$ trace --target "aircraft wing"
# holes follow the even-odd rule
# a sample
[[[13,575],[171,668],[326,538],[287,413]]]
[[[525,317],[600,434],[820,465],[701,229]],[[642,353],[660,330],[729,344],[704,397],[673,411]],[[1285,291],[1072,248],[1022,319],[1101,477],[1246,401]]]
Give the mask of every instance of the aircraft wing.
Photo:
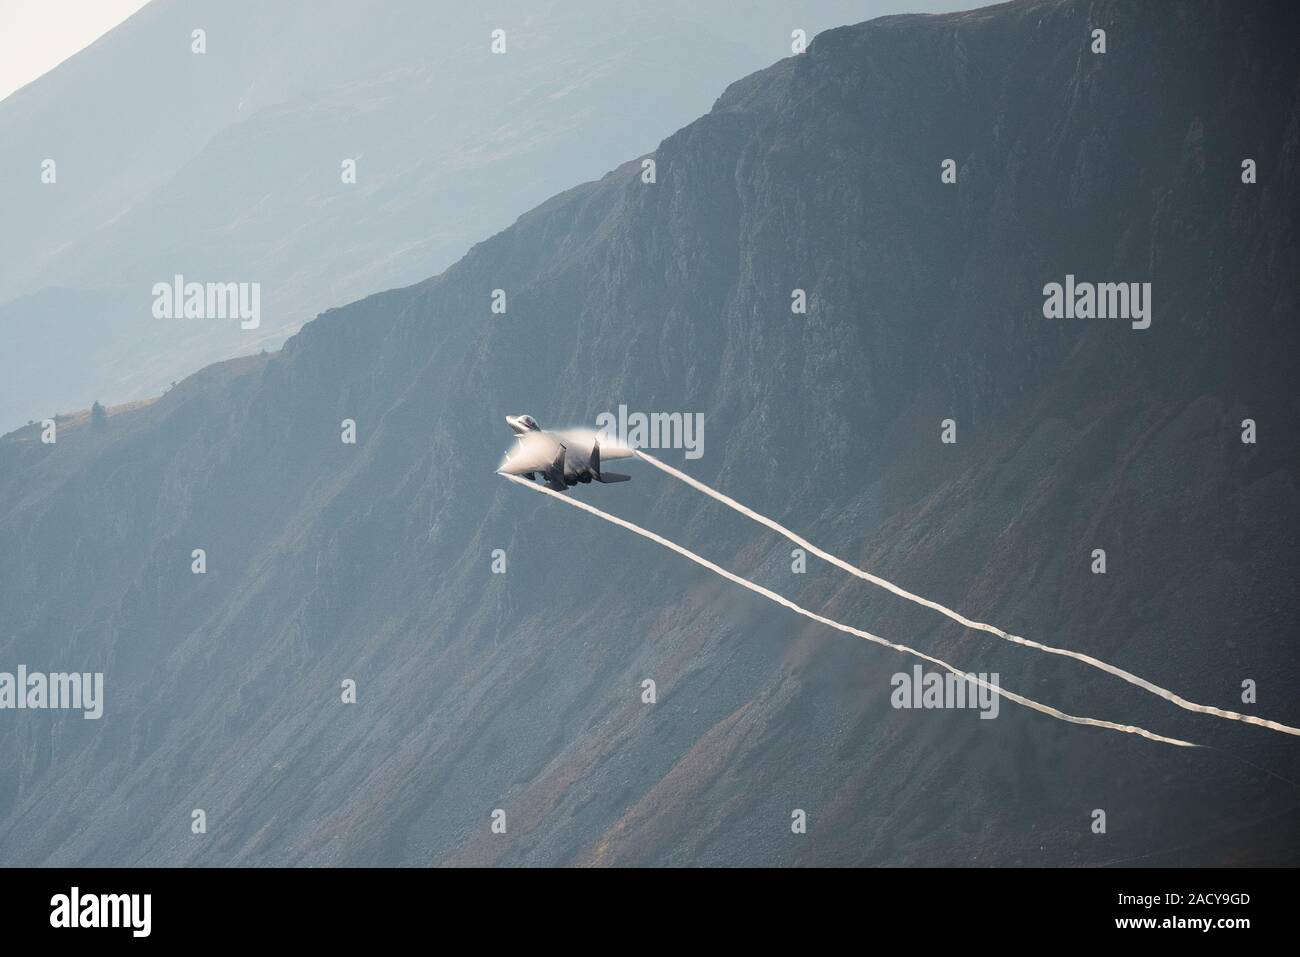
[[[549,463],[541,459],[526,461],[522,459],[507,457],[497,471],[505,474],[518,475],[539,471],[545,471]]]
[[[632,449],[617,444],[611,439],[601,439],[599,434],[594,430],[584,429],[582,430],[571,430],[557,433],[564,442],[572,449],[590,449],[599,441],[601,458],[605,460],[631,457],[635,454]]]
[[[509,474],[520,475],[530,472],[545,472],[552,466],[556,449],[554,443],[539,441],[522,441],[517,442],[507,453],[498,471]]]

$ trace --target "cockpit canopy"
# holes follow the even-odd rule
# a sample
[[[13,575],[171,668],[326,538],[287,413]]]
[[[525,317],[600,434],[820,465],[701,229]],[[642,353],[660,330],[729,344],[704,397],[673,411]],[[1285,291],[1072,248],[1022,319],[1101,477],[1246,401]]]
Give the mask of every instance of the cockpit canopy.
[[[510,416],[506,416],[507,423],[516,434],[521,434],[531,431],[541,431],[540,426],[534,418],[525,414],[526,415]]]

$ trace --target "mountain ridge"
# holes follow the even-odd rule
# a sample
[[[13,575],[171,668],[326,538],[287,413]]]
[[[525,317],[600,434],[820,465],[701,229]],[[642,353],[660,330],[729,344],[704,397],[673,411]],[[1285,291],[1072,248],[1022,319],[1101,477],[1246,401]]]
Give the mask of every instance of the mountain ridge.
[[[725,81],[780,54],[788,10],[783,0],[762,0],[740,26],[694,4],[632,1],[614,18],[599,3],[494,1],[472,7],[391,0],[361,8],[343,0],[270,8],[253,0],[154,0],[108,35],[0,103],[0,200],[9,226],[0,236],[0,337],[14,348],[0,354],[0,430],[98,399],[115,403],[153,395],[205,363],[274,346],[323,309],[381,288],[413,283],[454,263],[470,242],[509,224],[513,216],[575,180],[595,175],[706,108]],[[203,280],[257,282],[263,287],[262,320],[255,332],[213,324],[161,324],[150,312],[150,286],[179,272]],[[848,0],[822,0],[799,11],[806,27],[840,22]],[[489,52],[490,30],[503,27],[512,40],[507,56]],[[192,33],[205,29],[205,53],[192,52]],[[343,161],[357,161],[355,183],[343,181]]]

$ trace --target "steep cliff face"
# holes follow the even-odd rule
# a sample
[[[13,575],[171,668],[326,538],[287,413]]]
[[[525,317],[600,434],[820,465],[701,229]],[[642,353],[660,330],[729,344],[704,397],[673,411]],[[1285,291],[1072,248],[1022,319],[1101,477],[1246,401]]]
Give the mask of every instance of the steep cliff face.
[[[528,411],[548,426],[590,421],[607,409],[704,412],[704,455],[687,469],[845,557],[985,621],[1109,659],[1198,700],[1237,707],[1243,679],[1259,682],[1259,713],[1300,724],[1295,698],[1297,406],[1289,368],[1297,341],[1297,17],[1278,4],[1021,2],[954,16],[889,18],[821,34],[807,53],[732,85],[709,114],[661,143],[652,186],[636,161],[549,201],[433,279],[322,314],[276,354],[209,367],[149,406],[63,427],[52,447],[27,428],[0,440],[0,667],[105,672],[105,717],[0,713],[0,856],[16,864],[623,863],[1019,864],[1294,861],[1296,750],[1290,738],[1190,715],[1089,669],[997,643],[816,564],[792,575],[789,545],[646,467],[626,486],[580,488],[576,494],[663,533],[824,613],[922,647],[1073,712],[1133,722],[1216,746],[1191,752],[1059,723],[1008,705],[989,722],[972,712],[892,710],[890,676],[912,662],[797,619],[641,540],[495,479],[506,414]],[[1151,282],[1152,322],[1043,318],[1044,284],[1083,280]],[[1091,549],[1107,549],[1108,574],[1090,574]],[[507,290],[507,314],[489,314],[490,290]],[[191,809],[207,811],[209,834],[190,834]],[[1108,835],[1090,833],[1092,809],[1108,810]],[[808,834],[790,833],[791,809],[808,811]],[[190,574],[190,549],[202,547],[208,574]],[[792,289],[807,290],[808,314],[791,314]],[[357,421],[357,445],[339,442],[342,419]],[[1241,444],[1243,418],[1258,422],[1259,442]],[[1257,161],[1259,183],[1241,183],[1242,159]],[[1107,30],[1107,53],[1089,52],[1094,27]],[[339,703],[345,678],[358,682],[357,704]],[[658,704],[640,703],[645,678],[657,681]],[[507,811],[507,834],[488,831],[496,808]],[[957,444],[939,442],[945,418],[956,420]],[[490,573],[498,547],[509,571]]]

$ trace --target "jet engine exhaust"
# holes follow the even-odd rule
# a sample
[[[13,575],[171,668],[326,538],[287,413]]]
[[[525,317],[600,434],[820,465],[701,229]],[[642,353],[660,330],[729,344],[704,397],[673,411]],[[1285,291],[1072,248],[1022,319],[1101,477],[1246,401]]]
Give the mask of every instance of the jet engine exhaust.
[[[909,601],[936,611],[968,628],[984,631],[1016,644],[1080,661],[1120,678],[1189,711],[1242,722],[1293,735],[1300,735],[1300,729],[1270,720],[1196,703],[1123,669],[1086,654],[1045,644],[1006,632],[992,625],[971,620],[950,608],[906,590],[895,584],[859,568],[819,548],[783,526],[643,451],[635,450],[637,456],[662,471],[780,534],[799,546],[837,567]]]
[[[1191,742],[1157,734],[1137,726],[1072,715],[1009,691],[969,674],[938,658],[809,611],[777,593],[728,570],[657,534],[581,501],[507,473],[499,473],[514,483],[549,496],[590,513],[668,548],[722,577],[754,592],[809,619],[888,648],[922,659],[994,692],[1006,699],[1068,723],[1097,727],[1137,735],[1157,742],[1183,747],[1201,747]]]

